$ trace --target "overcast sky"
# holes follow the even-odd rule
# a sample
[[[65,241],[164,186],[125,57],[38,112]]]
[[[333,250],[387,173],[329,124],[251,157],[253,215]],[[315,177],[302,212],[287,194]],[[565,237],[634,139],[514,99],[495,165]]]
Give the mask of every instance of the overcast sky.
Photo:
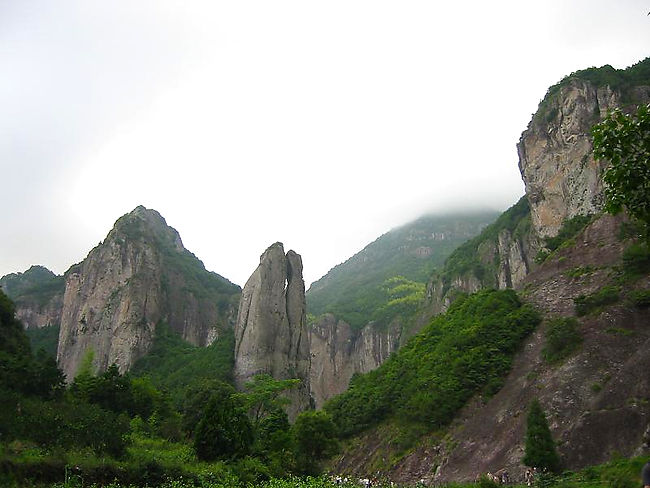
[[[206,267],[243,286],[267,246],[278,240],[302,255],[308,284],[388,230],[428,212],[467,206],[504,210],[523,194],[515,145],[549,86],[575,70],[608,64],[621,69],[650,55],[650,2],[644,0],[457,1],[278,1],[0,0],[0,276],[41,263],[59,274],[81,259],[106,236],[116,219],[141,204],[159,211],[180,233],[186,247],[204,261]]]

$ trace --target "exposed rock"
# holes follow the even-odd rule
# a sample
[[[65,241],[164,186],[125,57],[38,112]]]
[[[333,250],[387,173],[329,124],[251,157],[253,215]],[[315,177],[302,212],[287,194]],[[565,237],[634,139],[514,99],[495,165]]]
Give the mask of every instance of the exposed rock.
[[[326,314],[312,324],[310,330],[311,358],[311,373],[310,377],[311,393],[317,408],[321,408],[325,401],[333,396],[346,390],[353,375],[359,373],[366,373],[375,369],[389,357],[399,346],[401,333],[401,324],[395,320],[386,330],[375,327],[372,323],[359,330],[354,330],[345,322],[337,319],[331,314]]]
[[[610,110],[621,106],[622,94],[608,85],[599,87],[586,80],[573,78],[560,87],[557,93],[549,94],[523,134],[517,146],[519,155],[519,166],[530,204],[533,228],[540,237],[555,236],[564,220],[575,216],[597,213],[603,206],[603,185],[601,177],[603,163],[595,161],[592,155],[591,128]],[[650,99],[649,91],[638,86],[631,95],[636,103],[647,103]]]
[[[190,343],[203,346],[218,338],[222,329],[233,324],[239,289],[219,275],[207,272],[200,261],[184,247],[177,231],[168,226],[158,212],[140,206],[118,220],[104,242],[93,249],[82,263],[74,266],[67,272],[57,360],[69,381],[73,378],[84,354],[91,348],[94,353],[94,367],[101,372],[115,362],[123,373],[151,347],[157,323],[164,321]]]
[[[235,330],[235,357],[234,376],[237,387],[241,389],[255,375],[265,373],[276,379],[301,379],[301,384],[287,395],[292,402],[287,411],[291,420],[298,414],[310,406],[309,371],[310,367],[309,338],[306,322],[305,287],[302,275],[302,262],[300,256],[291,250],[285,255],[282,243],[278,242],[269,247],[260,258],[260,263],[243,288]]]

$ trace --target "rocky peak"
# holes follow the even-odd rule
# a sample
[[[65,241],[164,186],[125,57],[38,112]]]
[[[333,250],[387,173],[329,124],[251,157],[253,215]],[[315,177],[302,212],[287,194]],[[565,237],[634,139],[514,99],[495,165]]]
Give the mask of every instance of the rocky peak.
[[[255,375],[265,373],[277,379],[299,378],[302,383],[287,396],[292,400],[287,412],[292,420],[299,412],[310,406],[309,385],[310,356],[309,349],[309,339],[306,322],[305,288],[302,276],[302,258],[292,250],[285,254],[282,243],[278,242],[269,247],[260,257],[260,263],[243,288],[235,330],[235,355],[234,378],[239,389]]]
[[[217,274],[208,272],[197,258],[184,248],[178,232],[169,226],[158,212],[140,206],[119,219],[104,241],[92,250],[84,261],[67,272],[57,359],[68,379],[72,379],[83,356],[89,349],[93,349],[96,369],[102,371],[115,362],[122,373],[149,350],[158,324],[163,321],[186,340],[194,345],[208,345],[219,337],[222,330],[234,322],[235,306],[240,289]]]

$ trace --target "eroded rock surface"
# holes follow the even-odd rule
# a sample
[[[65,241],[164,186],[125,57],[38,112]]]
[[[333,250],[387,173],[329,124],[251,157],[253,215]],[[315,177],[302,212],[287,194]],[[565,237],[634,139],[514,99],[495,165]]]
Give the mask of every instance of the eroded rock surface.
[[[341,320],[337,320],[332,314],[326,314],[312,324],[310,330],[311,356],[311,391],[316,407],[320,409],[326,400],[346,390],[353,375],[359,373],[366,373],[375,369],[388,358],[390,354],[396,350],[400,344],[401,324],[394,322],[386,329],[376,327],[372,323],[359,330],[352,329],[349,324]]]
[[[302,276],[302,258],[292,250],[285,254],[283,244],[278,242],[269,247],[260,258],[260,263],[243,288],[235,330],[235,357],[234,376],[237,387],[242,389],[247,381],[257,374],[269,374],[276,379],[301,379],[301,384],[287,395],[291,401],[288,412],[291,419],[310,406],[309,370],[310,366],[309,337],[306,322],[305,288]]]
[[[124,372],[150,349],[157,324],[163,321],[190,343],[203,346],[217,339],[224,328],[232,325],[240,289],[217,274],[207,272],[200,261],[184,247],[177,231],[168,226],[158,212],[140,206],[118,220],[106,239],[91,251],[83,262],[74,266],[67,272],[57,359],[68,380],[73,378],[84,355],[91,349],[94,354],[94,367],[101,372],[114,363]]]

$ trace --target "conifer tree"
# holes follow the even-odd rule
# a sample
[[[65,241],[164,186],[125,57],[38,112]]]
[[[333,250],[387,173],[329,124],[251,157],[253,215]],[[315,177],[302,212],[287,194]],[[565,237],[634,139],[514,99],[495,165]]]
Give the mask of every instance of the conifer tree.
[[[531,403],[527,419],[527,428],[525,442],[525,454],[523,459],[523,463],[528,466],[555,473],[560,470],[560,460],[556,448],[555,443],[552,437],[545,414],[538,400],[534,399]]]

